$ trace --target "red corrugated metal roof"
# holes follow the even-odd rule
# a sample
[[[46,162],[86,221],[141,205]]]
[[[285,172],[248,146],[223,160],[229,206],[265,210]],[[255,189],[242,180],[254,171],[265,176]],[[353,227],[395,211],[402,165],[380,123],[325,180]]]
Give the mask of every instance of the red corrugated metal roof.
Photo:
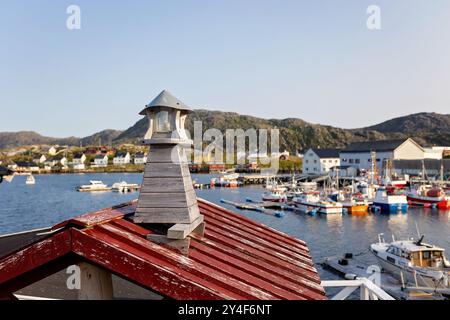
[[[134,213],[136,202],[84,215],[59,224],[54,227],[55,232],[46,238],[8,255],[0,260],[0,289],[13,286],[6,285],[25,274],[69,253],[73,253],[122,277],[171,298],[178,299],[325,299],[325,293],[305,242],[286,235],[204,200],[199,199],[200,212],[205,216],[206,228],[204,236],[196,235],[191,236],[189,255],[184,255],[170,247],[154,243],[145,237],[153,232],[131,222],[127,217]]]

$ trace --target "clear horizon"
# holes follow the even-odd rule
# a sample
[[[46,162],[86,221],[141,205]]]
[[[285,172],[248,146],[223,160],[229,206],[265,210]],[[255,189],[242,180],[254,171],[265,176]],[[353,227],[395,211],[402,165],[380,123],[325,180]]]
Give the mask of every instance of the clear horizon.
[[[3,121],[0,127],[0,132],[32,131],[51,137],[87,136],[105,129],[125,130],[141,118],[137,112],[163,89],[167,89],[192,108],[232,112],[267,119],[299,118],[308,122],[344,128],[366,127],[394,118],[420,112],[450,113],[450,59],[450,1],[440,0],[426,3],[418,0],[377,1],[355,0],[342,2],[332,1],[285,1],[281,5],[275,1],[239,1],[215,2],[203,0],[192,0],[178,3],[165,1],[130,1],[122,4],[99,0],[94,3],[85,0],[65,1],[37,0],[33,1],[2,1],[0,16],[0,85],[2,89],[0,100]],[[381,30],[372,31],[366,28],[366,8],[373,3],[381,8]],[[67,7],[76,3],[81,9],[81,30],[66,29]]]

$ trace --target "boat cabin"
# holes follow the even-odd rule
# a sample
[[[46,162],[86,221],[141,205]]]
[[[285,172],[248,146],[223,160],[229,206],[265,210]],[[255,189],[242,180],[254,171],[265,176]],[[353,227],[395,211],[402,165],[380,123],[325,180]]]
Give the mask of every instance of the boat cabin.
[[[432,245],[414,242],[412,241],[400,241],[391,243],[386,252],[393,255],[409,260],[413,266],[427,268],[442,268],[449,264],[448,263],[445,258],[444,254],[445,250],[441,248]]]

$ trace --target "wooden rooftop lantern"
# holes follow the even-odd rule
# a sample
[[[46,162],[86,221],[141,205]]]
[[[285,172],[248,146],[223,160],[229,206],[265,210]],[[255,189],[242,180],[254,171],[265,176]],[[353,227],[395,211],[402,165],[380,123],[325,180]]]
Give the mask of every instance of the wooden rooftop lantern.
[[[189,240],[187,236],[193,232],[202,234],[204,228],[203,217],[200,213],[188,166],[188,161],[185,149],[194,143],[188,138],[184,127],[186,117],[192,110],[165,89],[139,113],[146,116],[149,122],[148,130],[142,142],[151,148],[145,168],[144,176],[136,210],[133,221],[142,224],[160,224],[167,227],[167,235],[149,235],[150,239],[157,242],[171,243],[182,251],[187,252],[189,245]]]

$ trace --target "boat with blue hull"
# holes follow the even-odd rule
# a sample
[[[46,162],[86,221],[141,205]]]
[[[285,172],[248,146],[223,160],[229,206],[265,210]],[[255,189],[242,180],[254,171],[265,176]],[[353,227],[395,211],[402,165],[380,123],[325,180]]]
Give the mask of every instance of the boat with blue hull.
[[[408,210],[408,204],[407,197],[403,194],[388,194],[386,188],[379,188],[376,193],[372,206],[382,212],[387,213],[394,213],[401,212],[406,213]]]

